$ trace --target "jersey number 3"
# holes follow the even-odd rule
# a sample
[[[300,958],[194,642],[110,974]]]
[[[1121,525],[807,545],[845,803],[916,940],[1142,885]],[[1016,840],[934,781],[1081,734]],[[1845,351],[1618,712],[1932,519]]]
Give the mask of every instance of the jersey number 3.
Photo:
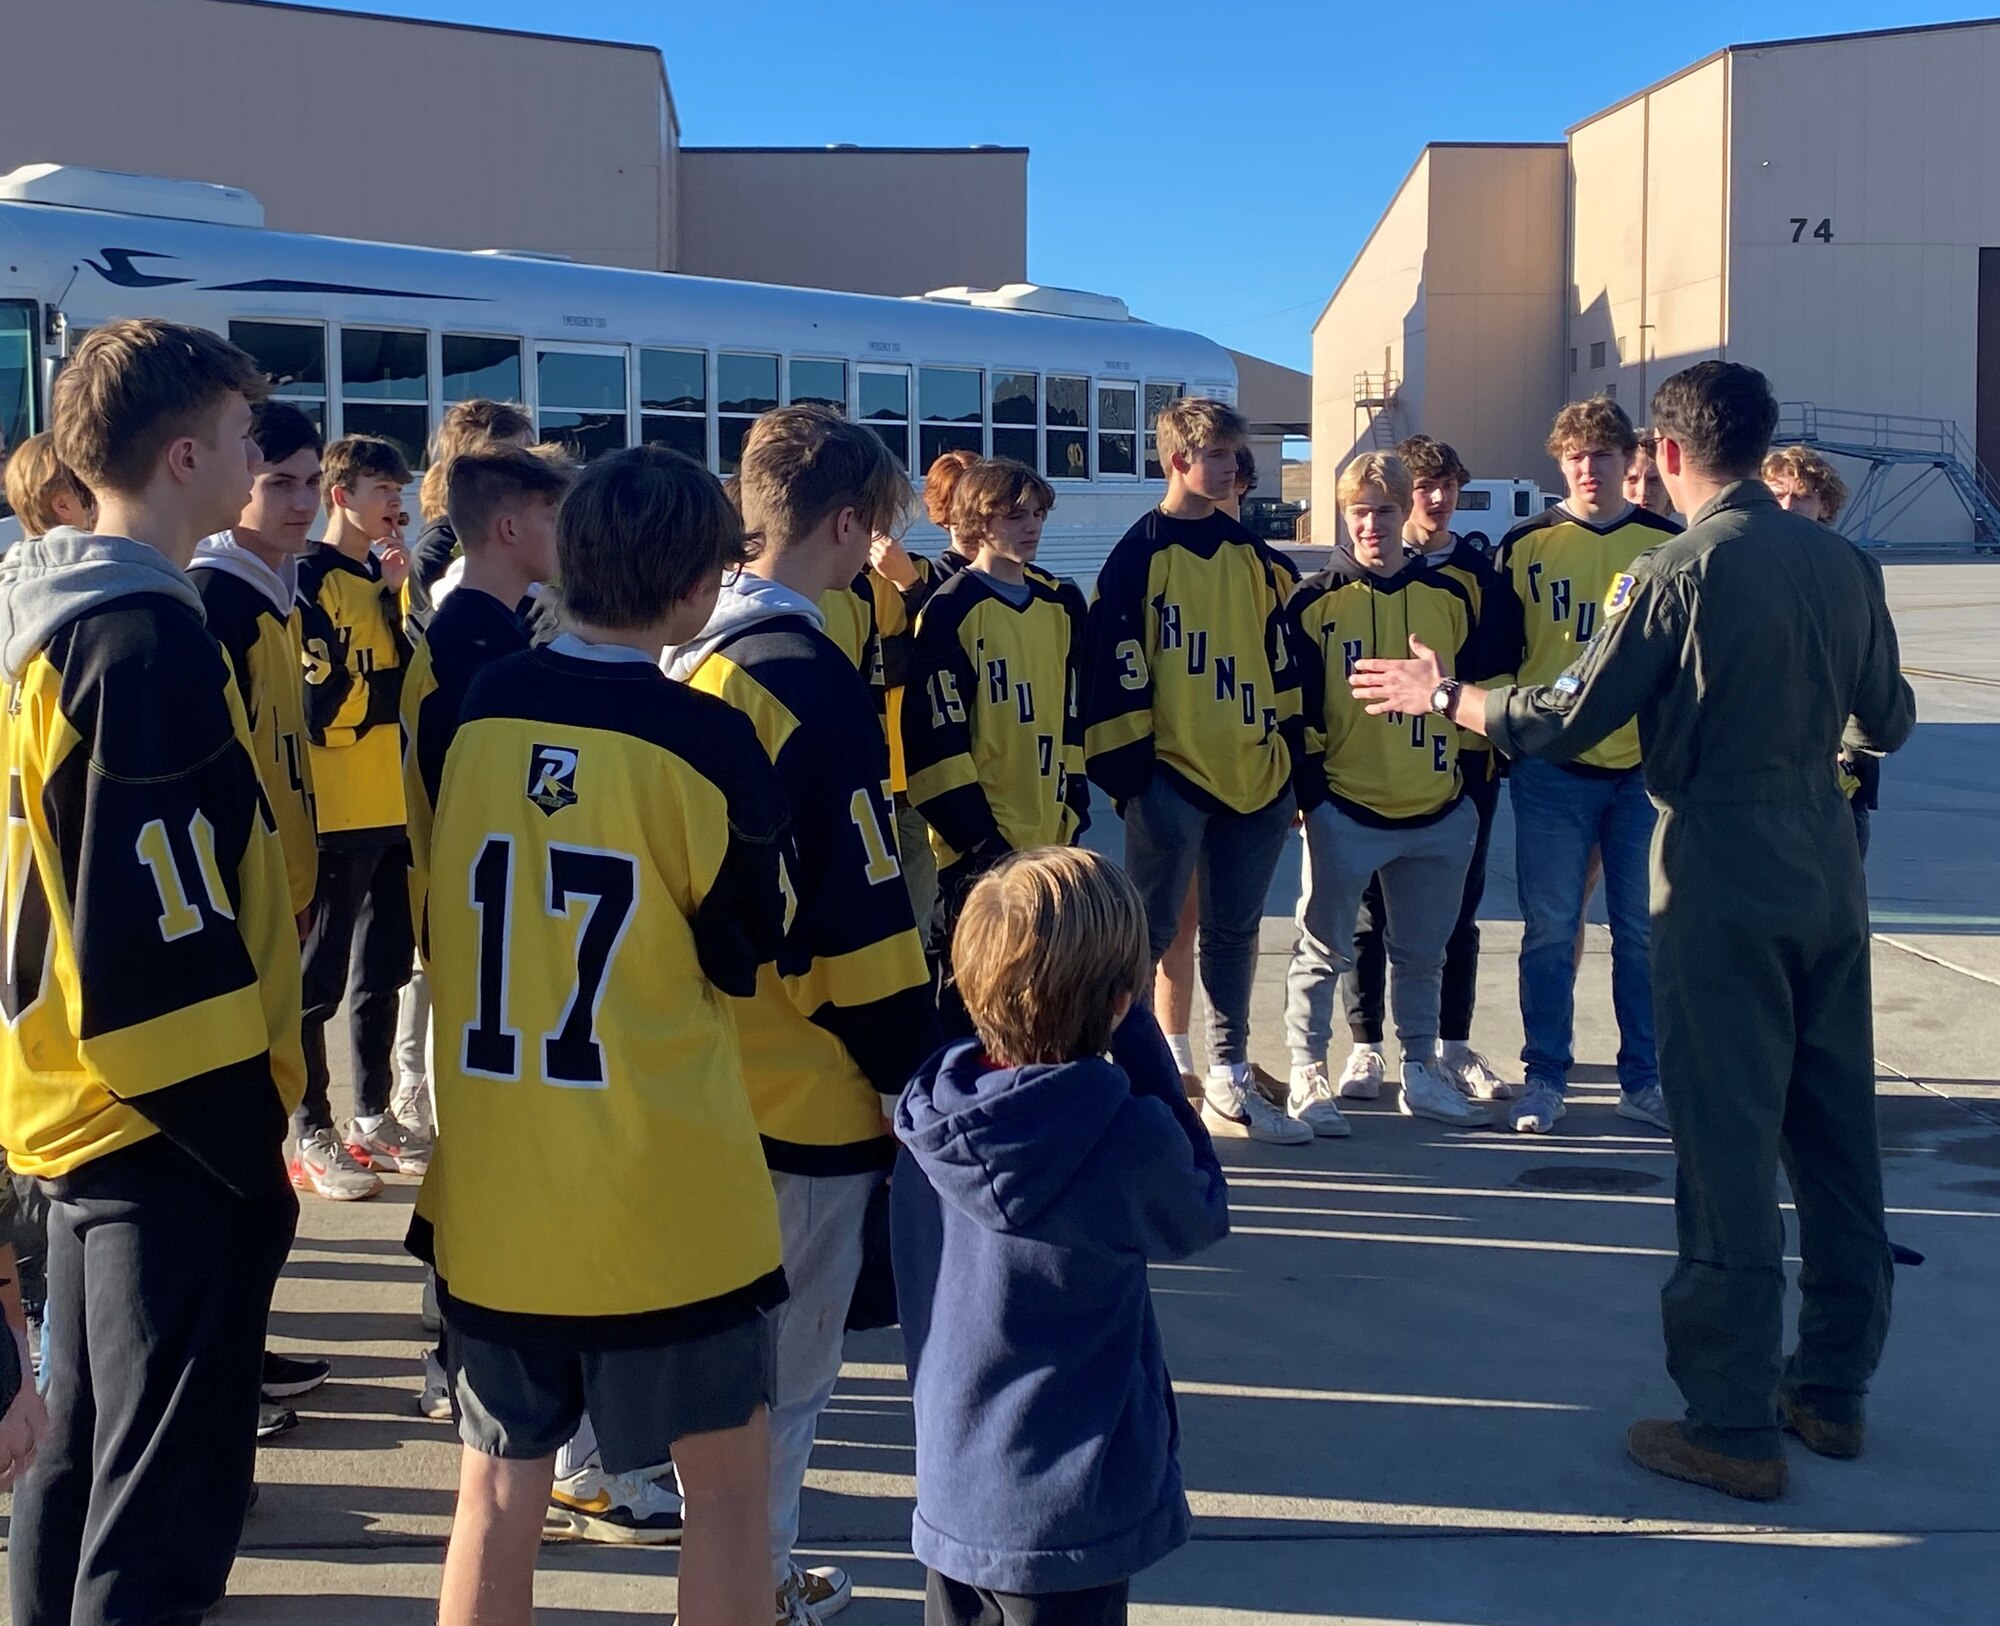
[[[547,851],[547,915],[566,922],[579,902],[584,910],[575,938],[575,979],[557,1029],[541,1038],[542,1076],[549,1085],[570,1088],[605,1088],[608,1080],[595,1025],[609,969],[626,933],[636,900],[639,865],[630,854],[552,844]],[[511,1081],[521,1077],[521,1035],[506,1023],[512,949],[513,840],[498,834],[489,837],[470,870],[470,900],[479,918],[475,1019],[463,1028],[462,1064],[468,1074]]]

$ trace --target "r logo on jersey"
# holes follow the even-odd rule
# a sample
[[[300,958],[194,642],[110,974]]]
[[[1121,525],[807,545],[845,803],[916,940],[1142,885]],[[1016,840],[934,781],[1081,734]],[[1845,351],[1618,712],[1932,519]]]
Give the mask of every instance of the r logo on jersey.
[[[569,748],[537,744],[533,748],[526,790],[528,799],[549,816],[576,803],[578,798],[575,786],[578,752]]]
[[[1606,620],[1619,614],[1627,608],[1636,589],[1636,578],[1628,573],[1621,573],[1614,578],[1603,602],[1603,615]]]

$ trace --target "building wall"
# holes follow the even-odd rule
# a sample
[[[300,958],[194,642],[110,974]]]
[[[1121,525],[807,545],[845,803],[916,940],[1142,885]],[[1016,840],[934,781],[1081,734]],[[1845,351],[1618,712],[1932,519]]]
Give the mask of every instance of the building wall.
[[[674,191],[670,169],[673,110],[657,51],[217,0],[7,0],[5,34],[11,71],[0,105],[0,171],[42,160],[234,184],[258,194],[273,228],[456,248],[505,247],[567,254],[581,261],[661,269],[673,251]],[[80,111],[74,70],[89,52],[89,111]]]
[[[1021,148],[946,150],[751,149],[683,147],[680,159],[680,269],[695,274],[901,296],[962,284],[992,287],[1026,280],[1027,151]]]

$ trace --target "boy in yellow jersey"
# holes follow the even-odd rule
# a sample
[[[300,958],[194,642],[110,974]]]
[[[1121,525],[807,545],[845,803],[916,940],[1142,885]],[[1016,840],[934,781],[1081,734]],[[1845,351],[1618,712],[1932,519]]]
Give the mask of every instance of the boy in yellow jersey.
[[[1649,848],[1656,814],[1644,788],[1636,723],[1628,723],[1571,762],[1522,759],[1508,769],[1516,831],[1516,877],[1524,930],[1519,969],[1526,1087],[1511,1116],[1515,1129],[1545,1134],[1560,1120],[1572,1053],[1577,934],[1582,923],[1592,849],[1601,849],[1613,949],[1613,999],[1619,1027],[1620,1116],[1665,1130],[1667,1122],[1659,1088],[1649,965]],[[1568,492],[1562,504],[1514,528],[1503,540],[1495,563],[1521,603],[1526,626],[1515,679],[1524,688],[1555,683],[1596,634],[1607,593],[1639,556],[1679,533],[1675,524],[1627,501],[1622,484],[1638,442],[1631,423],[1617,403],[1602,396],[1566,405],[1557,415],[1546,447],[1563,472]]]
[[[37,1177],[51,1204],[46,1379],[49,1433],[13,1504],[9,1544],[11,1619],[26,1626],[88,1621],[199,1620],[221,1599],[250,1497],[261,1356],[271,1294],[297,1219],[282,1160],[285,1115],[300,1097],[298,941],[280,841],[260,785],[241,697],[186,571],[199,539],[233,523],[251,495],[251,405],[267,388],[252,359],[205,330],[126,319],[94,328],[67,363],[53,391],[56,450],[98,499],[98,534],[62,529],[15,545],[0,564],[0,747],[14,791],[3,873],[11,944],[0,994],[0,1135],[15,1171]]]
[[[409,564],[395,536],[408,469],[391,442],[352,435],[326,448],[322,486],[328,508],[326,539],[307,553],[298,575],[319,846],[318,906],[304,954],[304,1037],[308,1086],[295,1121],[294,1185],[334,1201],[373,1197],[383,1188],[379,1172],[423,1173],[429,1142],[390,1113],[399,993],[411,976],[414,954],[407,875],[409,860],[401,769],[400,694],[409,652],[397,596]],[[346,1136],[336,1131],[328,1096],[325,1028],[346,994],[349,1003],[355,1116]]]
[[[1191,396],[1164,409],[1155,427],[1161,456],[1169,469],[1167,498],[1121,539],[1100,574],[1087,628],[1084,707],[1089,778],[1113,798],[1125,821],[1125,864],[1145,899],[1155,961],[1172,945],[1191,878],[1199,880],[1199,963],[1209,1003],[1207,1107],[1216,1131],[1284,1144],[1310,1141],[1313,1132],[1268,1102],[1257,1089],[1248,1054],[1250,999],[1263,903],[1297,808],[1291,782],[1300,738],[1297,671],[1283,609],[1295,577],[1264,542],[1218,508],[1235,494],[1238,448],[1248,440],[1245,419],[1221,401]]]
[[[942,578],[928,557],[910,551],[899,538],[884,534],[872,539],[867,579],[873,594],[875,622],[882,666],[885,731],[888,739],[891,791],[896,813],[897,846],[920,935],[927,941],[938,892],[938,869],[930,845],[928,825],[910,801],[901,722],[918,618]]]
[[[588,1408],[606,1465],[621,1470],[674,1459],[692,1502],[678,1575],[687,1620],[754,1621],[768,1601],[765,1507],[773,1309],[785,1296],[777,1218],[743,1077],[731,996],[748,997],[779,947],[785,914],[783,796],[751,726],[723,704],[662,677],[660,649],[703,626],[725,570],[746,551],[742,528],[715,478],[678,452],[650,445],[609,454],[582,473],[560,516],[565,631],[544,648],[502,656],[472,680],[447,757],[430,838],[431,884],[426,896],[440,1137],[411,1228],[410,1247],[436,1269],[447,1359],[465,1451],[438,1618],[447,1626],[530,1618],[534,1570],[558,1452]],[[616,1216],[616,1240],[584,1250],[520,1194],[523,1168]]]
[[[975,881],[1009,852],[1074,842],[1088,816],[1079,696],[1083,606],[1039,574],[1029,575],[1054,492],[1034,471],[1011,459],[994,459],[971,466],[956,485],[953,534],[976,549],[974,563],[940,586],[922,612],[909,677],[914,699],[902,710],[903,739],[913,802],[930,826],[941,884],[930,950],[939,967],[938,1004],[947,1038],[970,1037],[971,1022],[949,968],[958,914]]]
[[[759,418],[745,442],[737,488],[745,524],[762,548],[725,586],[709,625],[668,655],[668,672],[748,715],[784,786],[796,845],[790,925],[776,966],[761,973],[754,998],[738,1011],[745,1074],[777,1197],[791,1300],[777,1316],[777,1390],[772,1412],[771,1561],[780,1621],[833,1613],[851,1597],[851,1582],[839,1568],[804,1571],[793,1562],[801,1492],[817,1423],[840,1369],[843,1327],[863,1260],[863,1219],[895,1151],[884,1115],[938,1039],[928,971],[897,857],[879,712],[864,680],[824,630],[819,603],[858,574],[874,534],[895,529],[910,493],[900,467],[874,432],[821,407],[795,404]]]
[[[1523,636],[1518,603],[1483,551],[1455,536],[1449,527],[1461,486],[1471,476],[1453,446],[1419,434],[1400,443],[1395,454],[1412,476],[1412,503],[1402,531],[1402,559],[1455,582],[1466,591],[1483,646],[1501,652],[1499,659],[1510,662]],[[1502,1077],[1470,1042],[1477,986],[1480,939],[1477,912],[1483,899],[1488,853],[1501,782],[1490,749],[1479,734],[1459,731],[1459,763],[1467,797],[1480,821],[1457,919],[1445,948],[1439,1011],[1439,1069],[1465,1096],[1482,1101],[1513,1099],[1520,1086]],[[1376,1099],[1386,1075],[1382,1046],[1387,970],[1380,877],[1369,882],[1357,921],[1353,969],[1341,977],[1341,994],[1353,1046],[1337,1082],[1342,1098]]]

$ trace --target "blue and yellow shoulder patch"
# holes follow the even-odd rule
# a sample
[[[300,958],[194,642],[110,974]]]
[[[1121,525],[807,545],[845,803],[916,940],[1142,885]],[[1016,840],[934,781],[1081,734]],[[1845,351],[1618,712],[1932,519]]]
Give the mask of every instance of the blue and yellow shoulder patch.
[[[1635,576],[1629,573],[1621,573],[1613,578],[1602,605],[1602,614],[1607,619],[1623,612],[1628,606],[1636,591],[1637,581]]]

